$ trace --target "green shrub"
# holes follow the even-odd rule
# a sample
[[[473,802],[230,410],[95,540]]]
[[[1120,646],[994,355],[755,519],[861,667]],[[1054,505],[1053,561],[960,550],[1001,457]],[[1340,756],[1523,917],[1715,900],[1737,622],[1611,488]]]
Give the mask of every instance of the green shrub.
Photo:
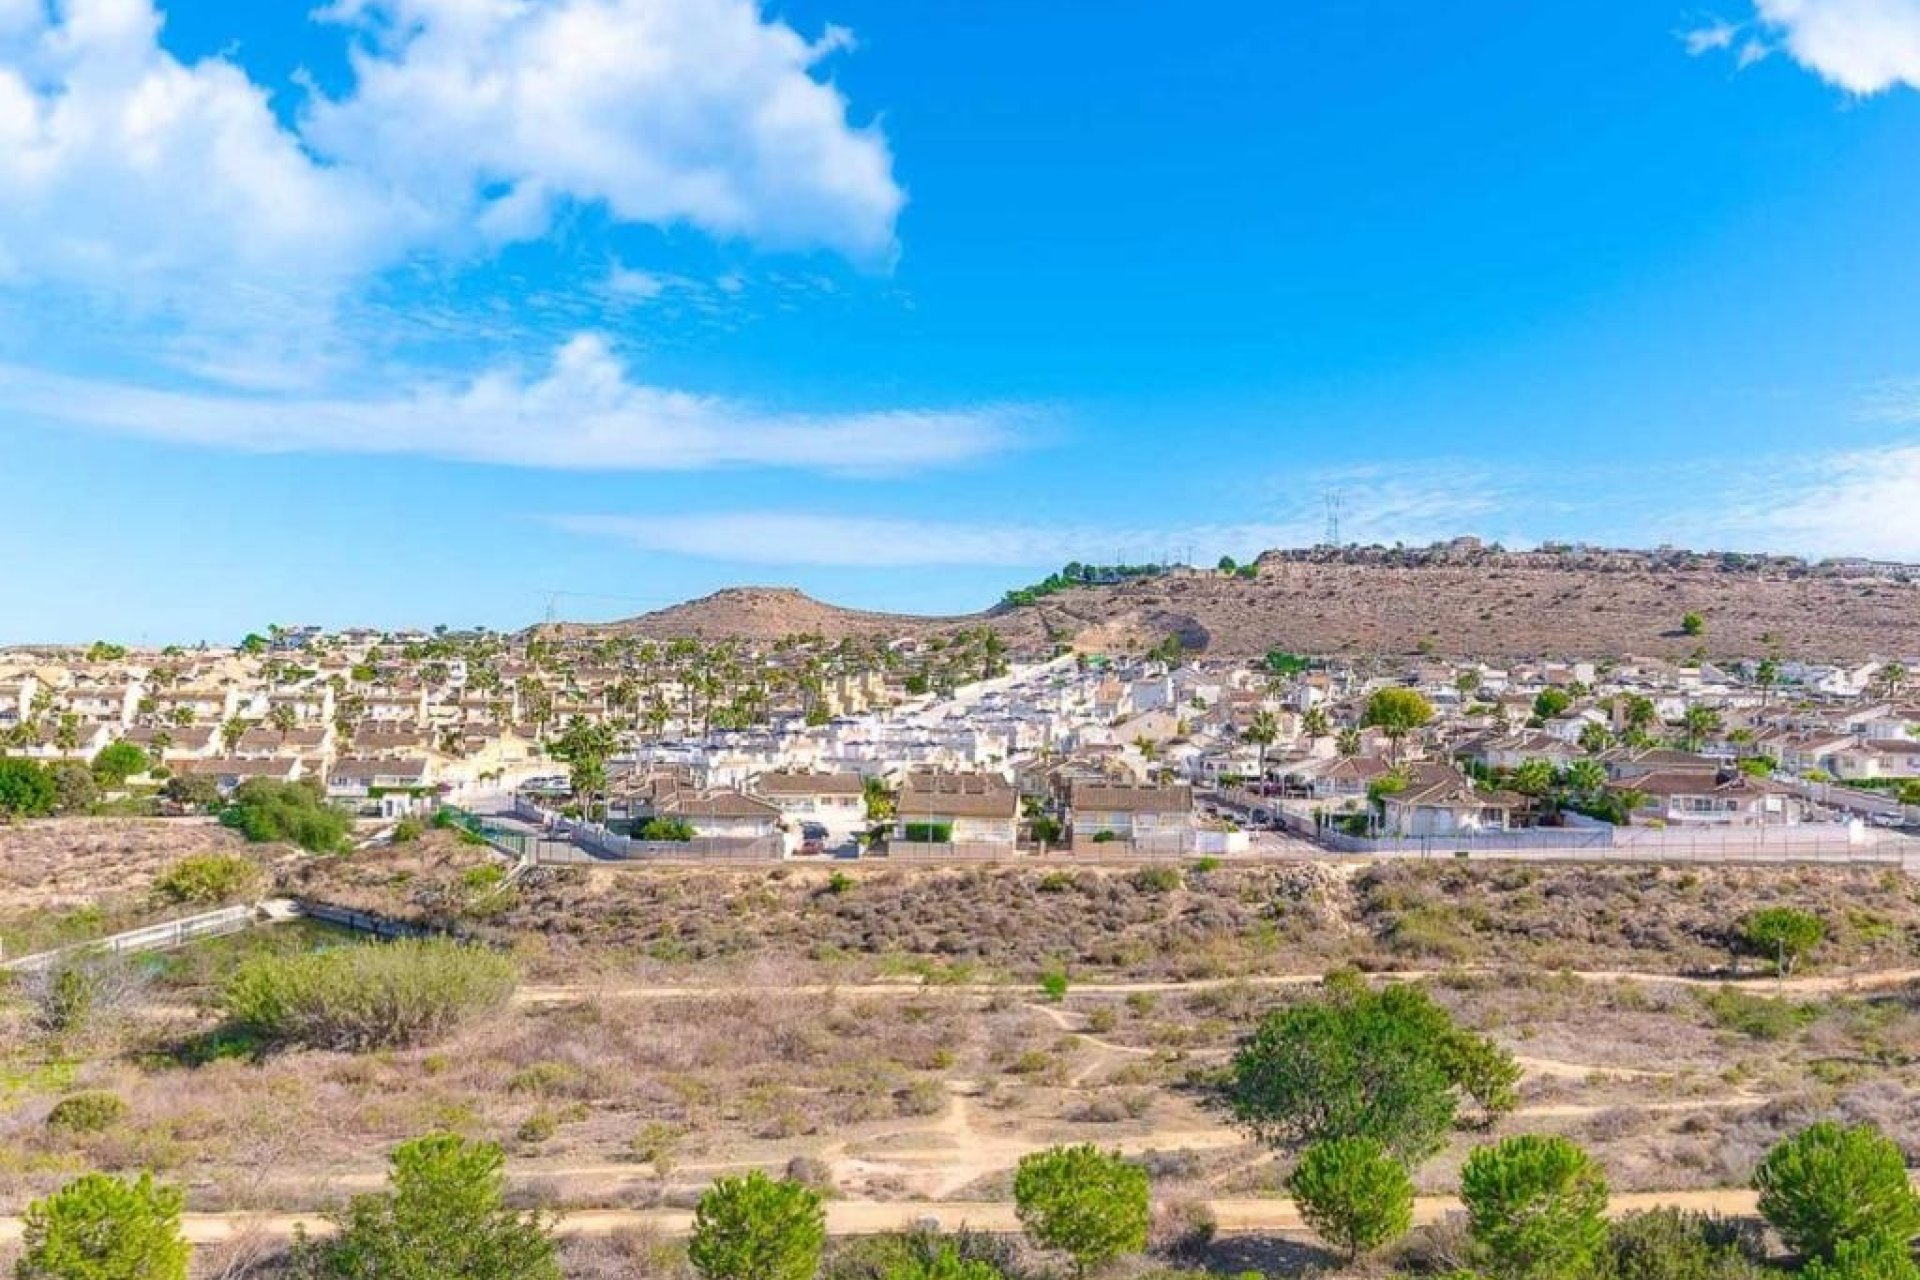
[[[909,843],[951,843],[953,831],[952,823],[918,822],[909,822],[902,825],[903,840]]]
[[[1410,1228],[1414,1190],[1408,1171],[1375,1139],[1360,1137],[1327,1141],[1308,1148],[1286,1183],[1307,1225],[1324,1240],[1355,1259],[1398,1238]]]
[[[221,797],[218,781],[209,775],[187,773],[168,777],[160,793],[167,799],[181,805],[208,811],[220,803]]]
[[[1420,988],[1402,985],[1371,991],[1350,974],[1330,977],[1323,998],[1271,1012],[1238,1050],[1227,1081],[1228,1100],[1237,1119],[1265,1141],[1304,1144],[1349,1137],[1372,1137],[1403,1162],[1417,1160],[1437,1150],[1452,1127],[1463,1093],[1494,1114],[1512,1108],[1519,1071],[1511,1056],[1485,1038],[1463,1029]]]
[[[1118,834],[1110,829],[1103,829],[1093,834],[1090,843],[1099,844],[1115,842],[1119,840]]]
[[[1749,950],[1772,961],[1779,975],[1785,977],[1825,939],[1826,927],[1821,918],[1809,912],[1789,907],[1772,907],[1753,912],[1741,922],[1739,938]]]
[[[50,814],[57,804],[58,792],[51,773],[37,761],[18,757],[0,757],[0,816],[37,817]]]
[[[91,1172],[28,1206],[24,1218],[21,1256],[14,1273],[19,1280],[186,1280],[190,1248],[179,1232],[183,1198],[177,1190],[157,1185],[147,1173],[132,1181]]]
[[[222,991],[222,1006],[232,1023],[268,1043],[352,1051],[413,1045],[441,1036],[469,1018],[505,1004],[517,980],[512,962],[495,952],[437,938],[353,946],[303,954],[258,956],[240,965]]]
[[[530,1145],[537,1145],[551,1139],[558,1130],[559,1119],[553,1111],[541,1106],[525,1118],[516,1129],[515,1135],[518,1141]]]
[[[498,1146],[440,1133],[403,1143],[392,1152],[388,1192],[357,1196],[336,1220],[337,1236],[303,1250],[308,1275],[333,1280],[561,1280],[550,1224],[538,1214],[516,1212],[505,1204],[504,1156]]]
[[[1765,1253],[1755,1231],[1711,1217],[1668,1208],[1630,1214],[1611,1223],[1609,1230],[1610,1280],[1763,1280],[1773,1273],[1765,1267]]]
[[[1073,1259],[1077,1275],[1147,1246],[1150,1223],[1150,1197],[1148,1173],[1115,1153],[1103,1152],[1090,1144],[1055,1148],[1027,1155],[1018,1163],[1014,1184],[1016,1211],[1025,1233],[1037,1246],[1062,1251]]]
[[[818,1270],[826,1238],[825,1217],[819,1192],[792,1180],[774,1180],[758,1169],[744,1177],[720,1178],[703,1194],[697,1205],[687,1256],[703,1280],[812,1280]]]
[[[425,826],[419,818],[410,816],[401,819],[397,822],[391,834],[391,842],[395,844],[407,844],[419,840],[425,832]]]
[[[1920,1198],[1912,1191],[1901,1149],[1871,1125],[1846,1126],[1821,1121],[1773,1146],[1754,1175],[1759,1211],[1791,1248],[1815,1258],[1833,1259],[1841,1243],[1884,1238],[1903,1243],[1920,1232]]]
[[[256,777],[237,786],[222,816],[223,823],[241,832],[251,842],[288,842],[313,852],[334,852],[341,848],[352,825],[349,815],[329,805],[319,784],[310,780],[289,783]]]
[[[1057,1003],[1063,1000],[1069,988],[1069,977],[1063,966],[1051,966],[1040,974],[1040,986],[1043,994],[1049,1001]]]
[[[1489,1273],[1512,1280],[1568,1280],[1595,1275],[1602,1262],[1608,1234],[1605,1217],[1608,1195],[1606,1182],[1598,1166],[1579,1147],[1564,1138],[1524,1134],[1472,1152],[1461,1174],[1461,1196],[1468,1210],[1469,1233],[1484,1256]]]
[[[91,773],[104,786],[115,787],[123,785],[129,777],[147,771],[151,763],[147,754],[141,747],[129,742],[116,741],[101,749],[91,761]]]
[[[636,834],[638,839],[646,841],[660,841],[684,843],[693,841],[695,833],[690,823],[682,819],[660,816],[647,819]]]
[[[1813,1005],[1794,1002],[1779,998],[1757,996],[1732,988],[1720,988],[1700,996],[1701,1002],[1720,1027],[1762,1040],[1783,1039],[1805,1028],[1818,1016],[1818,1009]]]
[[[1181,888],[1184,882],[1183,876],[1179,868],[1168,866],[1155,866],[1139,869],[1129,879],[1135,890],[1142,893],[1162,894],[1173,892]]]
[[[1002,1280],[1003,1273],[994,1263],[983,1258],[967,1256],[957,1242],[926,1236],[913,1236],[901,1242],[900,1254],[879,1272],[880,1280]]]
[[[506,880],[508,872],[496,863],[489,862],[469,867],[460,873],[457,883],[463,894],[470,897],[487,894],[499,888]]]
[[[209,852],[179,859],[166,868],[155,881],[153,889],[156,896],[168,903],[216,906],[251,898],[258,892],[265,879],[252,861],[240,855]]]
[[[1910,1246],[1882,1235],[1867,1239],[1850,1239],[1838,1243],[1831,1259],[1814,1258],[1799,1272],[1801,1280],[1920,1280],[1920,1266],[1916,1266]]]
[[[46,1122],[48,1128],[69,1133],[96,1133],[106,1130],[123,1121],[130,1112],[127,1103],[117,1095],[103,1091],[88,1091],[69,1095],[59,1100],[49,1112]]]

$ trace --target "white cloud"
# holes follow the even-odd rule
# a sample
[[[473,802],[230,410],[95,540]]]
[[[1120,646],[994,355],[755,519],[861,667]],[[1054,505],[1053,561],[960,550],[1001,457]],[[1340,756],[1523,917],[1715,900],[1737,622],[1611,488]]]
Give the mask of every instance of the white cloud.
[[[164,364],[228,391],[192,392],[10,370],[0,380],[0,413],[234,448],[412,452],[544,466],[669,467],[738,463],[881,469],[965,459],[1006,442],[1005,415],[993,410],[797,416],[633,382],[594,338],[569,343],[550,372],[528,380],[498,369],[461,380],[382,370],[408,339],[516,347],[525,334],[482,306],[462,315],[408,283],[460,270],[504,242],[545,236],[566,205],[598,205],[612,222],[680,226],[769,246],[821,247],[874,263],[890,259],[902,196],[878,125],[857,125],[821,65],[851,39],[836,27],[811,42],[749,0],[339,0],[314,16],[353,43],[354,79],[338,98],[313,94],[290,120],[275,112],[270,92],[228,55],[184,63],[162,47],[158,0],[0,0],[0,297],[25,350],[58,351],[57,323],[93,367]],[[597,295],[597,306],[739,288],[615,265]],[[599,325],[590,294],[572,328]],[[363,388],[400,384],[384,398]]]
[[[1705,25],[1682,33],[1682,39],[1689,54],[1696,57],[1731,47],[1739,33],[1739,28],[1723,20],[1714,20]]]
[[[1746,508],[1740,521],[1774,546],[1810,556],[1849,555],[1920,562],[1920,443],[1856,451],[1823,460],[1817,468],[1776,481],[1772,503],[1755,503]]]
[[[660,297],[668,289],[669,281],[658,273],[632,268],[616,263],[609,272],[606,282],[607,289],[613,294],[635,301],[649,301]]]
[[[713,234],[779,245],[827,245],[857,257],[883,259],[893,251],[894,221],[905,197],[892,177],[890,152],[878,128],[850,125],[845,98],[814,74],[821,60],[848,43],[837,29],[811,44],[785,23],[765,20],[752,0],[340,0],[322,15],[357,28],[373,41],[355,52],[356,84],[343,99],[316,99],[303,121],[304,135],[327,156],[383,178],[442,222],[472,226],[499,240],[540,235],[560,199],[603,203],[617,221],[664,225],[684,223]]]
[[[1740,43],[1738,57],[1741,66],[1751,65],[1778,47],[1803,67],[1851,94],[1866,96],[1902,86],[1920,89],[1920,0],[1754,0],[1753,24],[1760,33]],[[1720,21],[1686,34],[1687,49],[1696,54],[1731,48],[1740,29]]]
[[[190,66],[165,53],[156,42],[161,20],[146,0],[66,0],[55,23],[35,4],[0,25],[0,271],[0,286],[52,281],[90,291],[107,291],[151,312],[195,311],[194,300],[239,289],[323,300],[384,258],[388,237],[407,231],[406,222],[363,177],[317,163],[275,118],[264,91],[233,63],[215,57]]]
[[[351,26],[357,81],[340,99],[314,98],[294,129],[281,122],[265,88],[229,57],[183,63],[160,46],[161,14],[151,0],[0,0],[0,289],[46,284],[114,297],[185,330],[248,331],[272,307],[287,313],[286,330],[316,323],[343,293],[412,253],[455,253],[544,234],[563,201],[603,204],[616,223],[676,224],[778,246],[823,246],[877,261],[892,253],[894,221],[903,201],[880,130],[851,124],[843,96],[816,75],[821,59],[846,41],[835,32],[812,44],[746,0],[343,0],[323,15]],[[222,327],[217,318],[238,308],[248,318]]]
[[[534,376],[497,368],[459,384],[419,383],[377,398],[292,397],[158,389],[0,366],[0,399],[16,418],[175,442],[269,452],[408,454],[531,467],[583,470],[682,470],[737,465],[792,467],[859,475],[965,462],[1012,445],[1021,413],[1013,409],[899,410],[829,414],[780,413],[721,397],[696,395],[636,382],[600,337],[581,334],[562,346],[547,369]]]
[[[1115,559],[1142,562],[1191,558],[1194,563],[1211,564],[1223,553],[1245,558],[1268,548],[1311,544],[1319,539],[1320,524],[1308,519],[1205,524],[1156,529],[962,522],[804,512],[737,511],[647,516],[580,514],[553,517],[555,525],[572,532],[611,539],[639,550],[745,564],[885,568],[948,566],[1046,567],[1077,560],[1106,563]]]

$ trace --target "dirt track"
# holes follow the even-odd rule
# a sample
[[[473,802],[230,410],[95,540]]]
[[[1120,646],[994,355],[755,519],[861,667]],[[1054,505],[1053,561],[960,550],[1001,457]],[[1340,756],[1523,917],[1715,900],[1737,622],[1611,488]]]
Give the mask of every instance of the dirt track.
[[[718,984],[710,986],[625,985],[618,983],[521,986],[515,993],[515,1003],[538,1005],[577,1003],[595,999],[660,1000],[746,996],[775,997],[785,996],[916,997],[947,995],[978,998],[1018,991],[1017,987],[989,984],[922,984],[914,981],[856,984]],[[1761,987],[1771,994],[1826,995],[1882,990],[1920,983],[1920,968],[1865,973],[1805,976],[1779,981],[1763,975],[1694,976],[1625,970],[1555,971],[1556,975],[1591,982],[1636,982],[1709,989],[1730,984]],[[1074,985],[1069,995],[1165,994],[1239,987],[1292,987],[1316,985],[1324,980],[1323,972],[1177,981],[1146,981]],[[1443,976],[1440,971],[1409,969],[1369,975],[1382,980],[1419,981]],[[1461,968],[1446,973],[1497,976],[1502,970]]]
[[[947,1230],[963,1225],[1008,1234],[1020,1230],[1011,1202],[933,1200],[890,1202],[835,1200],[826,1202],[827,1228],[833,1235],[865,1235],[904,1230],[931,1219]],[[302,1226],[311,1234],[324,1234],[328,1226],[319,1214],[279,1213],[186,1214],[182,1230],[193,1244],[211,1244],[249,1236],[288,1239]],[[693,1214],[685,1210],[586,1210],[564,1214],[557,1229],[567,1235],[605,1235],[625,1230],[646,1229],[679,1236],[690,1231]],[[1305,1224],[1289,1200],[1277,1199],[1225,1198],[1208,1201],[1223,1233],[1304,1232]],[[1746,1190],[1622,1193],[1611,1198],[1610,1213],[1617,1215],[1658,1207],[1673,1207],[1731,1215],[1753,1215],[1755,1194]],[[1416,1224],[1433,1223],[1462,1208],[1455,1197],[1416,1198],[1414,1216]],[[0,1217],[0,1244],[19,1240],[21,1219]]]

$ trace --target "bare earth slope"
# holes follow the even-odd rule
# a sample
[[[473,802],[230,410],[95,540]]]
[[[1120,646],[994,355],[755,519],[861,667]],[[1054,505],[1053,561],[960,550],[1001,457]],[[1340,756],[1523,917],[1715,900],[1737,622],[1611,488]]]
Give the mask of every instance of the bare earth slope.
[[[795,635],[818,634],[829,640],[868,635],[906,636],[932,632],[964,624],[968,619],[888,614],[847,609],[820,602],[791,587],[738,587],[622,621],[595,626],[566,625],[562,631],[573,634],[620,634],[667,640],[679,638],[769,641]]]
[[[842,610],[789,589],[743,587],[599,629],[658,637],[773,639],[788,634],[924,636],[965,626],[992,625],[1020,650],[1039,650],[1062,640],[1091,651],[1138,651],[1178,634],[1190,649],[1218,657],[1247,657],[1276,647],[1317,654],[1432,652],[1476,655],[1688,656],[1703,646],[1711,657],[1748,657],[1772,650],[1803,659],[1896,658],[1920,652],[1920,581],[1793,569],[1779,563],[1731,568],[1705,556],[1669,565],[1631,553],[1583,565],[1540,554],[1485,554],[1466,562],[1403,563],[1388,554],[1372,558],[1269,552],[1252,580],[1190,569],[1120,584],[1064,590],[1033,605],[959,617],[923,617]],[[1704,637],[1681,633],[1682,616],[1697,612],[1707,621]]]

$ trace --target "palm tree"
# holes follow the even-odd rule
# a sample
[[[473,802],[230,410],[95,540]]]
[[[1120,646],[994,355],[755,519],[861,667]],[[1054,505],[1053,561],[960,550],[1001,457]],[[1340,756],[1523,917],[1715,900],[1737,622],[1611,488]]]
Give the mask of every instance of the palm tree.
[[[1699,752],[1707,738],[1721,728],[1721,717],[1716,709],[1700,704],[1689,705],[1683,716],[1681,741],[1688,751]]]
[[[1278,722],[1271,712],[1263,708],[1256,713],[1248,727],[1243,731],[1241,737],[1258,746],[1259,778],[1263,784],[1267,778],[1265,772],[1268,749],[1278,738]]]
[[[1583,800],[1591,802],[1604,789],[1608,779],[1605,768],[1596,759],[1580,759],[1568,765],[1564,774],[1564,781],[1569,791]]]
[[[297,713],[292,705],[284,702],[273,705],[269,712],[268,721],[273,728],[283,734],[291,732],[297,727],[298,719]]]
[[[1608,749],[1612,741],[1612,736],[1605,726],[1597,722],[1589,721],[1582,729],[1578,740],[1581,749],[1591,755],[1597,755]]]
[[[1332,735],[1332,725],[1326,712],[1322,707],[1314,706],[1305,711],[1301,718],[1301,732],[1308,739],[1310,747],[1316,744],[1319,740]]]
[[[1360,731],[1351,725],[1340,729],[1336,737],[1336,750],[1339,755],[1347,757],[1357,756],[1360,752],[1362,743]]]

